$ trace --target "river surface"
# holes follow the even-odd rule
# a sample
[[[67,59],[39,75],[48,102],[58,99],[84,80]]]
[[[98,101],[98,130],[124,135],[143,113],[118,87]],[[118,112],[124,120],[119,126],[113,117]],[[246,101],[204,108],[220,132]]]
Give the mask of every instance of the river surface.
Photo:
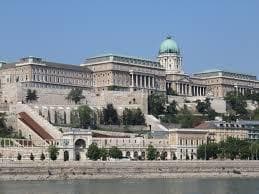
[[[127,179],[121,180],[117,179],[109,180],[84,180],[62,181],[18,181],[0,182],[0,194],[259,194],[259,179],[241,179],[237,178],[219,179],[198,179],[195,178],[191,179]]]

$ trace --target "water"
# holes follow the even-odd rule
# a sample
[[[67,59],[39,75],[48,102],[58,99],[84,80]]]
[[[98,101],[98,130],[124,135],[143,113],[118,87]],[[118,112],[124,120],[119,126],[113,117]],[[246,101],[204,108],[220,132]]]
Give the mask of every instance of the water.
[[[259,194],[259,179],[242,179],[234,178],[232,179],[162,179],[135,179],[113,180],[87,180],[65,181],[20,181],[0,182],[0,194]]]

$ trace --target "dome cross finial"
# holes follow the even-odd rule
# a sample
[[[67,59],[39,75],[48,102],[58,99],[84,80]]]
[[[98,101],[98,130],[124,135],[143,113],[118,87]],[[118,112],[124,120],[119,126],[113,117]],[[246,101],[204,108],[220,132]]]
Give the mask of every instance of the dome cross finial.
[[[167,39],[172,39],[172,37],[169,33],[166,38]]]

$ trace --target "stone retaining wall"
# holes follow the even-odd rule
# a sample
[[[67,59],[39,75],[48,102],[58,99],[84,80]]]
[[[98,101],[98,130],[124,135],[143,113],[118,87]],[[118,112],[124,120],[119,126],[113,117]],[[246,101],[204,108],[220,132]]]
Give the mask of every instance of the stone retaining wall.
[[[201,175],[204,177],[213,175],[224,176],[249,176],[249,174],[253,174],[255,176],[259,176],[259,163],[256,161],[186,161],[150,161],[146,162],[125,161],[103,162],[95,162],[91,161],[81,162],[58,162],[47,161],[43,162],[22,162],[24,163],[16,162],[0,163],[0,180],[36,180],[59,179],[74,179],[81,178],[85,179],[92,178],[114,178],[143,177],[147,178],[158,177],[168,177],[177,176],[181,177],[185,174],[189,176],[194,175]]]

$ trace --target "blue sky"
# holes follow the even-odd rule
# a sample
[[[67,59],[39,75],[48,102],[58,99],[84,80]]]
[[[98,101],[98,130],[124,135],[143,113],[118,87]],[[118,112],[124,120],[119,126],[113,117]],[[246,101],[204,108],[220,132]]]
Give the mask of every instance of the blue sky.
[[[259,0],[219,0],[215,1],[201,0],[130,0],[126,1],[120,0],[96,0],[92,1],[82,0],[67,1],[63,0],[44,0],[40,1],[30,0],[1,0],[0,5],[0,60],[14,61],[22,57],[31,55],[58,62],[81,64],[86,57],[107,53],[114,53],[153,59],[156,59],[160,43],[169,34],[175,38],[182,50],[184,66],[184,70],[189,73],[208,69],[221,68],[237,72],[244,72],[259,75],[259,62],[258,58],[259,52]]]

